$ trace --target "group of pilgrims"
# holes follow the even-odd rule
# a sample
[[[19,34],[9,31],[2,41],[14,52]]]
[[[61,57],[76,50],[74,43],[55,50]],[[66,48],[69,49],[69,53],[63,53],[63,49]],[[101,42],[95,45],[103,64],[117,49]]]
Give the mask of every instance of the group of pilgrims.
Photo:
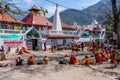
[[[82,52],[83,53],[79,53],[81,54],[86,52],[84,51],[87,47],[87,52],[88,54],[84,55],[86,56],[82,56],[85,58],[77,60],[77,58],[75,58],[80,56],[78,55],[79,56],[75,56],[75,53],[74,55],[72,50],[72,53],[69,57],[66,53],[65,55],[62,59],[58,60],[58,63],[61,64],[66,64],[81,65],[85,65],[87,66],[97,64],[101,64],[102,62],[106,62],[110,61],[110,63],[114,64],[116,67],[118,63],[119,63],[120,59],[116,54],[116,50],[119,50],[117,46],[114,43],[114,42],[105,41],[104,43],[100,43],[98,41],[94,42],[90,42],[78,44],[80,45],[79,48],[81,48]],[[17,48],[16,53],[18,53],[18,56],[15,61],[16,65],[16,66],[20,66],[24,64],[24,57],[23,59],[22,54],[26,53],[29,54],[31,55],[28,58],[26,63],[28,64],[26,65],[42,64],[49,64],[50,61],[49,60],[48,56],[45,55],[41,61],[37,62],[35,61],[35,57],[31,54],[30,54],[31,52],[24,47],[23,47],[20,49]],[[6,54],[2,54],[4,53],[4,47],[2,46],[0,50],[1,53],[0,58],[1,56],[1,60],[6,60]],[[8,66],[8,63],[2,63],[4,64],[0,64],[0,67],[4,67]],[[10,50],[10,49],[9,47],[7,52],[11,51]]]
[[[79,59],[75,58],[80,56],[75,56],[75,52],[73,55],[72,53],[69,59],[63,59],[58,62],[61,64],[68,64],[81,65],[85,65],[89,66],[90,65],[101,64],[103,62],[111,62],[109,63],[114,64],[115,68],[116,67],[120,60],[120,57],[118,53],[119,53],[119,48],[116,46],[114,42],[110,42],[106,40],[105,42],[101,43],[99,41],[91,42],[84,43],[84,44],[87,49],[87,53],[89,53],[85,55],[84,58],[77,60]],[[82,45],[79,46],[82,46],[81,49],[83,52],[80,54],[84,53],[84,51],[83,42]],[[78,45],[78,49],[79,48],[78,44],[75,44],[77,48]],[[117,50],[118,52],[116,52]]]
[[[15,52],[16,54],[17,52],[18,56],[15,61],[16,66],[19,66],[24,65],[25,60],[24,59],[22,55],[24,54],[28,54],[29,56],[27,60],[27,65],[34,65],[35,63],[35,57],[31,54],[29,53],[32,53],[28,50],[27,49],[26,47],[22,47],[19,49],[18,47]],[[0,53],[0,61],[2,61],[7,60],[7,59],[6,55],[10,53],[8,52],[11,52],[11,48],[9,47],[6,49],[4,49],[4,46],[1,46]],[[45,56],[42,58],[44,59],[36,63],[39,64],[48,64],[48,58],[49,57]],[[0,67],[4,67],[8,66],[8,63],[2,63],[1,62]],[[11,65],[12,65],[12,64],[11,63]]]

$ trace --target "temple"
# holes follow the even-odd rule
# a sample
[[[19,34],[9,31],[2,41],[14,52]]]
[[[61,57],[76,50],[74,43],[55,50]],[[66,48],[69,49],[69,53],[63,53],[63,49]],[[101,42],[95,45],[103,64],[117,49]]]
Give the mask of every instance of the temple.
[[[74,33],[77,33],[73,31],[76,31],[78,29],[75,27],[73,27],[63,23],[61,23],[61,21],[58,9],[58,5],[56,5],[56,8],[54,16],[53,25],[52,29],[50,31],[50,35],[49,33],[48,39],[52,39],[52,41],[53,39],[52,44],[53,42],[58,45],[62,45],[71,43],[74,39],[80,37]]]

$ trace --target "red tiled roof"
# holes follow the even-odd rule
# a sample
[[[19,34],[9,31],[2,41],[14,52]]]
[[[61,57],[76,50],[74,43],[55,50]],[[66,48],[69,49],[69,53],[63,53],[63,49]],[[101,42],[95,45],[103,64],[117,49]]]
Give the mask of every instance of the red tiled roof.
[[[49,35],[47,39],[57,39],[70,38],[78,38],[80,37],[76,35],[72,35],[60,34],[56,34],[52,35]]]
[[[29,13],[22,21],[28,24],[32,25],[36,25],[47,26],[45,25],[49,26],[53,26],[51,25],[53,24],[44,17],[37,13],[35,14]]]
[[[40,11],[39,7],[38,9],[37,6],[33,5],[35,6],[33,6],[28,10],[30,11],[35,10],[36,11]]]
[[[9,15],[4,13],[5,14],[0,14],[0,21],[8,22],[12,22],[19,23],[21,22],[19,21],[13,17]]]
[[[75,30],[76,30],[76,28],[68,25],[64,23],[61,23],[63,29]]]

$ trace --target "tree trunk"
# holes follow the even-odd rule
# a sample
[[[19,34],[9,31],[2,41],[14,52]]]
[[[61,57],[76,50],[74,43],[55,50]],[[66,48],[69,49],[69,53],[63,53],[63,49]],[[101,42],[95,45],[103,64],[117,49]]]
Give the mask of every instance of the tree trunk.
[[[116,0],[111,0],[112,7],[113,19],[114,20],[113,27],[113,31],[117,34],[118,33],[118,29],[119,19],[118,12],[116,4]]]
[[[117,3],[116,5],[117,1],[118,0],[111,0],[112,7],[113,19],[113,30],[115,33],[115,35],[116,33],[118,37],[117,38],[117,44],[119,47],[120,44],[120,40],[119,42],[120,38],[119,27],[120,18],[119,20],[120,10],[117,9]]]

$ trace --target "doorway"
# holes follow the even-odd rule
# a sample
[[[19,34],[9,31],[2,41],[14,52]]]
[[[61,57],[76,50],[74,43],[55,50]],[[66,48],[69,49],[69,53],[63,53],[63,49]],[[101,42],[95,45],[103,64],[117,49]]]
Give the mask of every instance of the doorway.
[[[37,39],[32,39],[32,49],[35,50],[37,49]]]

